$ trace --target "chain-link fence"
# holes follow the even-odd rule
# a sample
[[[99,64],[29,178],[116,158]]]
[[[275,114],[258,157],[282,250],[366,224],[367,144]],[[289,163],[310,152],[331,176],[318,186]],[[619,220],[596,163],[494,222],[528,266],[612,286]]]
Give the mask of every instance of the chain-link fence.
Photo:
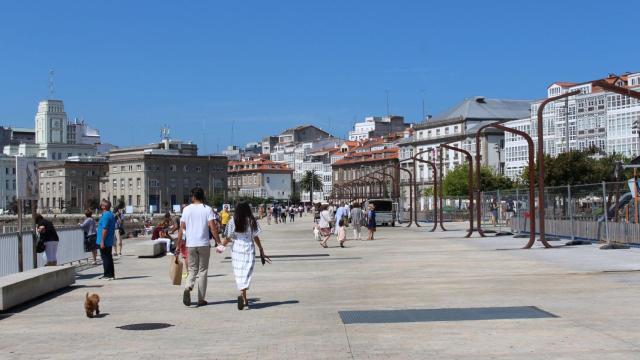
[[[632,193],[633,185],[626,182],[607,183],[554,187],[546,187],[544,192],[545,210],[545,233],[547,237],[555,237],[575,240],[604,241],[632,244],[640,244],[640,225],[638,221],[638,198]],[[502,232],[504,228],[516,233],[529,233],[531,215],[536,216],[536,232],[539,233],[539,224],[537,210],[537,191],[535,201],[536,207],[533,214],[529,209],[529,196],[528,187],[519,189],[503,190],[482,193],[481,208],[482,228]]]

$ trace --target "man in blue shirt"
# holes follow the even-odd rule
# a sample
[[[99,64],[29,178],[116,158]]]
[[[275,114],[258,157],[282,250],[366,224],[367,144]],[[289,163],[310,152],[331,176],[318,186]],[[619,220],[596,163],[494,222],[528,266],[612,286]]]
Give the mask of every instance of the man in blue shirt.
[[[99,248],[103,264],[104,273],[101,278],[109,280],[115,280],[115,274],[112,251],[116,222],[114,214],[111,211],[111,204],[109,200],[103,199],[100,204],[101,208],[103,212],[99,220],[97,232],[96,243]]]

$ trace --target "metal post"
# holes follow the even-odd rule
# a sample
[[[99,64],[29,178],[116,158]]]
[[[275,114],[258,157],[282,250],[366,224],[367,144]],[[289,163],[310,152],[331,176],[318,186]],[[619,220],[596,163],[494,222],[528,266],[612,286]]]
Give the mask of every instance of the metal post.
[[[612,242],[609,235],[608,218],[608,210],[606,200],[606,182],[602,181],[602,190],[603,198],[602,196],[603,202],[604,215],[605,225],[605,235],[607,239],[607,243],[610,247],[612,243]]]
[[[24,270],[23,246],[22,227],[23,208],[22,199],[17,199],[18,205],[18,260],[19,272],[23,272]],[[34,268],[36,267],[34,262]]]
[[[567,184],[567,190],[568,204],[567,208],[568,214],[570,218],[570,222],[571,232],[570,230],[571,240],[574,241],[575,239],[575,228],[572,199],[571,188],[571,186]]]

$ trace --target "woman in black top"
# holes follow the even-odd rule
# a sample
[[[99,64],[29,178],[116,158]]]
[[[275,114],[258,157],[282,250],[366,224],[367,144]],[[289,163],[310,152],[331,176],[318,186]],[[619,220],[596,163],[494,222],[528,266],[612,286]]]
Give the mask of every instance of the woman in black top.
[[[45,245],[46,266],[57,266],[57,250],[59,239],[57,232],[53,224],[48,220],[43,218],[42,214],[35,214],[34,219],[36,226],[36,231]]]

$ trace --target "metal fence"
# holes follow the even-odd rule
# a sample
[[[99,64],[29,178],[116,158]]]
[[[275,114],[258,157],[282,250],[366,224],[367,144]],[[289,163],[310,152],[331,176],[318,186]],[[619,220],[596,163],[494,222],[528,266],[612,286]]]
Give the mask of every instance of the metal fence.
[[[68,228],[66,229],[58,229],[59,241],[57,253],[58,264],[64,264],[86,259],[90,257],[92,253],[84,251],[84,234],[81,228]],[[0,234],[0,276],[5,276],[19,271],[18,239],[18,232],[14,233]],[[33,254],[34,244],[33,232],[27,231],[22,233],[23,263],[25,271],[34,268]],[[43,254],[36,254],[36,267],[44,266],[45,262]]]
[[[606,241],[631,244],[640,244],[640,224],[638,223],[637,200],[631,192],[627,182],[606,183],[555,187],[545,187],[544,193],[545,205],[545,232],[547,236],[570,239],[596,241]],[[482,227],[486,229],[497,230],[508,230],[518,233],[528,233],[531,216],[536,216],[536,232],[539,233],[539,223],[537,215],[537,191],[534,212],[529,211],[529,200],[527,188],[483,192],[481,202]]]

